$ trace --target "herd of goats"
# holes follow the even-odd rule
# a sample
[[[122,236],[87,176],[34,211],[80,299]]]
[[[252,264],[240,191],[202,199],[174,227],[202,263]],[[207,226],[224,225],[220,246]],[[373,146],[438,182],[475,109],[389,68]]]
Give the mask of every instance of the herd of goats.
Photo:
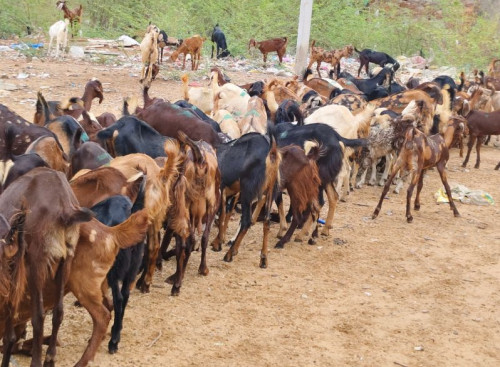
[[[445,175],[451,147],[460,146],[469,138],[464,167],[476,142],[478,169],[481,145],[487,136],[500,134],[500,79],[481,73],[472,81],[462,73],[459,84],[445,74],[425,83],[412,77],[405,86],[397,82],[398,63],[389,55],[367,49],[360,51],[351,46],[329,51],[311,44],[309,65],[302,81],[296,78],[263,80],[243,85],[232,84],[221,69],[212,68],[209,86],[190,87],[187,74],[182,77],[184,98],[174,103],[149,95],[155,65],[158,61],[158,28],[150,24],[141,49],[144,65],[141,81],[143,88],[142,108],[134,98],[124,100],[123,115],[119,120],[109,112],[96,117],[90,112],[94,99],[104,100],[102,84],[97,78],[87,82],[82,97],[71,97],[64,101],[48,101],[39,93],[32,123],[0,103],[0,333],[3,337],[3,367],[8,367],[12,353],[22,351],[32,354],[32,366],[42,366],[42,343],[48,343],[44,366],[55,366],[57,335],[63,316],[63,297],[71,291],[92,317],[94,331],[77,366],[86,366],[94,357],[115,311],[108,349],[111,354],[118,350],[124,311],[133,285],[145,293],[150,291],[155,269],[172,256],[177,260],[176,272],[165,280],[172,285],[171,295],[179,295],[190,253],[201,246],[200,275],[207,275],[206,251],[213,223],[219,227],[211,245],[213,251],[222,251],[230,216],[238,209],[241,213],[240,225],[223,259],[232,262],[251,224],[264,221],[259,267],[268,267],[268,243],[273,202],[278,206],[279,226],[277,248],[282,248],[299,228],[294,240],[314,244],[319,234],[319,213],[327,198],[329,211],[320,233],[328,237],[338,200],[365,184],[367,172],[371,169],[370,185],[377,184],[377,172],[384,169],[378,183],[384,186],[373,219],[379,214],[384,197],[397,177],[396,191],[400,190],[406,178],[410,176],[407,194],[406,220],[412,222],[411,197],[417,185],[414,209],[419,210],[424,171],[436,166],[455,216],[459,216]],[[277,51],[280,61],[286,50],[287,37],[251,43],[265,55]],[[340,70],[340,59],[359,52],[360,65],[357,77]],[[42,335],[46,310],[52,310],[52,333],[48,339]],[[193,51],[188,38],[174,50],[173,57]],[[331,64],[330,78],[320,78],[320,62]],[[31,320],[34,340],[26,342],[26,324]],[[227,51],[227,45],[220,45],[216,35],[217,57]],[[283,193],[289,196],[289,211],[285,213]],[[359,79],[363,66],[369,78]],[[309,69],[317,63],[318,77]],[[200,58],[192,54],[193,69]],[[369,72],[368,63],[379,65]],[[169,249],[172,238],[176,245]]]

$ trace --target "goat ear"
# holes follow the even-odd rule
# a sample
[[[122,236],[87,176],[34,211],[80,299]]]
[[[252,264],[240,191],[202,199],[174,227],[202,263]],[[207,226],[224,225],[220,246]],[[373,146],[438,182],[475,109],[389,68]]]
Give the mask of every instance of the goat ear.
[[[470,103],[468,101],[464,101],[463,107],[462,110],[462,116],[467,117],[470,112],[471,108],[470,110]]]

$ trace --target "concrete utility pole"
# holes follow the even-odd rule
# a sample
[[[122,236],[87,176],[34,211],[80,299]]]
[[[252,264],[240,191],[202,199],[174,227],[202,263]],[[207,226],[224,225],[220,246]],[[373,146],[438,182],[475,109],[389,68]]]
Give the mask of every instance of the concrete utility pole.
[[[296,52],[295,67],[294,71],[297,76],[301,77],[304,73],[305,69],[307,65],[307,59],[309,47],[309,43],[311,24],[312,12],[312,8],[313,0],[301,0],[299,19],[297,42]]]

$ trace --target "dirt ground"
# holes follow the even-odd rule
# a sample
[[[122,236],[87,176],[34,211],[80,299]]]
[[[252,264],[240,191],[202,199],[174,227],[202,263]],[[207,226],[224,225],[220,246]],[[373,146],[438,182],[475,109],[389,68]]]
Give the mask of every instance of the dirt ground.
[[[500,366],[500,185],[500,171],[492,170],[500,160],[500,149],[489,146],[482,149],[481,169],[462,169],[457,149],[452,151],[448,169],[449,182],[487,191],[496,201],[495,205],[481,206],[456,203],[462,217],[454,218],[446,203],[437,205],[433,195],[441,185],[437,171],[430,171],[424,181],[421,210],[414,213],[414,223],[407,224],[405,218],[405,191],[398,195],[390,193],[378,218],[372,221],[371,216],[381,193],[381,187],[368,187],[352,192],[347,201],[338,205],[333,228],[328,238],[320,238],[316,246],[292,242],[279,251],[273,248],[278,225],[272,224],[268,269],[258,268],[262,231],[260,223],[251,228],[232,264],[222,261],[223,253],[208,252],[209,275],[203,278],[197,274],[199,253],[194,253],[190,261],[180,296],[172,297],[164,279],[174,271],[174,261],[166,262],[162,272],[156,273],[151,293],[143,295],[134,289],[127,309],[119,352],[113,356],[107,353],[108,333],[95,358],[93,366],[313,366]],[[96,76],[105,86],[105,99],[102,105],[93,104],[92,113],[112,112],[119,116],[123,97],[140,93],[138,79],[139,67],[105,66],[82,61],[30,61],[0,54],[2,80],[22,89],[0,93],[0,102],[31,121],[38,89],[50,100],[82,95],[86,80]],[[73,307],[74,297],[68,294],[65,303],[65,315],[60,335],[62,346],[58,348],[58,366],[71,366],[79,359],[91,334],[91,319],[85,310]],[[176,100],[182,98],[180,82],[160,79],[154,82],[150,94]],[[228,72],[236,83],[256,80],[269,75]],[[29,366],[29,358],[15,355],[12,366]],[[238,218],[232,218],[230,234],[236,230]],[[16,79],[21,72],[30,76],[24,79]]]

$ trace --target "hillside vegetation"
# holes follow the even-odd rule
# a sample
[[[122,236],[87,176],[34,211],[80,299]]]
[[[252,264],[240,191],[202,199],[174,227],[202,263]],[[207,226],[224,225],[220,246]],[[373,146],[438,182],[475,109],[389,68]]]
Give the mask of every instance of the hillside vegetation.
[[[478,7],[472,14],[460,0],[430,0],[424,2],[423,11],[401,6],[399,1],[339,0],[314,0],[311,38],[316,39],[318,44],[330,48],[340,47],[349,43],[359,48],[371,48],[387,52],[393,55],[413,55],[421,53],[425,56],[435,55],[434,63],[440,65],[454,65],[470,69],[476,67],[485,68],[491,59],[500,56],[499,17],[483,7]],[[231,0],[185,0],[181,2],[169,0],[68,0],[68,6],[72,9],[82,3],[84,7],[81,29],[83,36],[114,38],[124,34],[140,37],[150,20],[172,36],[183,38],[197,33],[208,37],[215,23],[219,23],[226,34],[230,50],[233,55],[247,56],[247,45],[250,38],[262,39],[283,36],[289,36],[289,52],[294,52],[300,0],[255,0],[251,1]],[[55,0],[0,0],[0,36],[9,38],[14,34],[25,36],[27,26],[47,32],[48,27],[63,16],[63,12],[56,9]]]

